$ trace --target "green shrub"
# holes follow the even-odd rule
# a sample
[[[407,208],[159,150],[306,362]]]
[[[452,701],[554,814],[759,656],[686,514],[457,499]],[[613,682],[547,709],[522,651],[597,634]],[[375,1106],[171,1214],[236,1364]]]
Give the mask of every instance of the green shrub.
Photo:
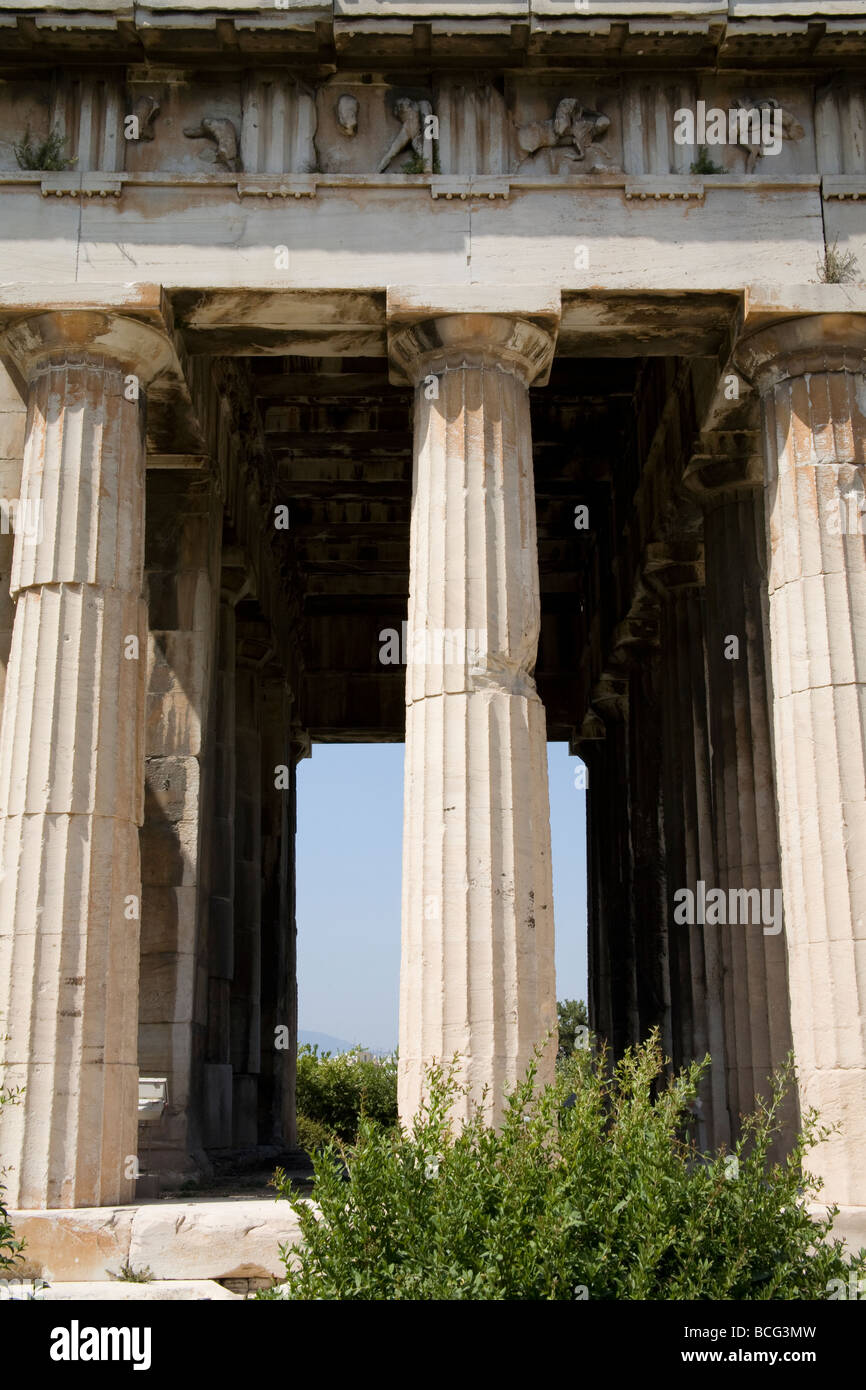
[[[298,1147],[310,1153],[321,1149],[334,1142],[336,1138],[334,1132],[321,1122],[299,1113],[297,1117],[297,1137]]]
[[[0,1272],[10,1270],[19,1259],[25,1242],[16,1238],[4,1204],[4,1186],[0,1181]],[[16,1104],[20,1101],[21,1088],[10,1089],[0,1084],[0,1108],[7,1104]]]
[[[299,1052],[297,1072],[297,1110],[305,1119],[325,1126],[344,1142],[352,1142],[356,1138],[362,1113],[381,1125],[390,1126],[397,1122],[397,1063],[393,1057],[362,1061],[358,1050],[340,1055],[319,1054],[317,1049],[304,1046]]]
[[[428,1101],[407,1133],[362,1121],[358,1143],[347,1154],[335,1145],[314,1156],[316,1210],[294,1197],[285,1179],[279,1186],[299,1214],[304,1243],[295,1257],[286,1249],[287,1281],[261,1297],[309,1300],[572,1300],[576,1298],[642,1300],[753,1300],[825,1298],[829,1279],[849,1277],[841,1242],[826,1239],[833,1219],[812,1223],[804,1204],[820,1187],[802,1170],[805,1154],[828,1134],[810,1111],[792,1155],[781,1165],[767,1159],[782,1097],[793,1077],[790,1065],[776,1079],[773,1098],[749,1118],[734,1154],[700,1155],[688,1139],[689,1109],[708,1059],[667,1081],[657,1034],[610,1070],[606,1057],[579,1050],[561,1066],[555,1082],[533,1097],[534,1064],[510,1097],[500,1130],[487,1126],[480,1112],[453,1132],[447,1116],[457,1090],[453,1069],[432,1068],[428,1074]],[[866,1270],[866,1251],[861,1251],[852,1268]]]
[[[588,1016],[585,1001],[563,1000],[557,1002],[558,1030],[558,1055],[560,1059],[571,1056],[578,1045],[584,1046],[584,1039],[588,1040]]]

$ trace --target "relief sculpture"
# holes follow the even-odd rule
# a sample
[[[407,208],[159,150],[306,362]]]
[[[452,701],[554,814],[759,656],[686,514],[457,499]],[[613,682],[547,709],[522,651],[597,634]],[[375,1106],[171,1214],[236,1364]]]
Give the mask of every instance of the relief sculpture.
[[[216,165],[230,172],[238,172],[241,167],[239,152],[237,131],[233,122],[226,118],[204,117],[198,127],[184,128],[184,135],[190,139],[209,139],[216,145]]]
[[[377,173],[385,172],[392,160],[410,146],[415,156],[403,172],[424,173],[434,172],[434,140],[436,128],[432,105],[429,100],[415,100],[408,98],[399,98],[394,105],[394,115],[401,123],[401,127],[379,164]]]
[[[619,167],[597,143],[602,140],[610,129],[611,121],[605,114],[585,106],[576,98],[564,98],[558,103],[553,119],[516,126],[517,140],[522,156],[517,172],[560,173],[614,172]]]

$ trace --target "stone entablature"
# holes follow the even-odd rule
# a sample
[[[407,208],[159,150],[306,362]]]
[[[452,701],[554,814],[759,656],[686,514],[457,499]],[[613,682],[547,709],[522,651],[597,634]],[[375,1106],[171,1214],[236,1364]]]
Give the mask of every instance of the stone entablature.
[[[414,278],[450,282],[510,279],[518,244],[523,278],[578,290],[585,286],[740,288],[749,280],[808,283],[828,245],[866,261],[866,233],[860,205],[866,197],[866,22],[836,3],[809,13],[702,6],[673,14],[614,5],[587,16],[576,6],[408,5],[409,19],[390,6],[292,4],[283,7],[14,10],[0,5],[0,172],[6,245],[12,265],[25,257],[40,280],[58,284],[76,279],[209,287],[219,285],[377,288]],[[20,146],[55,139],[54,168],[33,167]]]
[[[237,0],[224,4],[155,0],[143,5],[131,0],[91,0],[86,6],[74,0],[54,0],[48,4],[23,4],[2,0],[0,11],[33,18],[44,31],[93,36],[105,42],[119,31],[128,42],[133,34],[141,45],[155,50],[193,36],[213,47],[230,44],[244,51],[259,51],[264,43],[314,54],[331,43],[341,50],[355,46],[371,52],[377,40],[381,55],[395,59],[417,56],[419,43],[452,54],[466,52],[469,42],[477,58],[488,56],[495,46],[533,53],[569,43],[605,51],[623,47],[641,57],[653,57],[675,34],[680,51],[686,55],[708,45],[736,52],[739,38],[771,33],[778,26],[789,50],[810,53],[822,45],[846,52],[839,36],[849,36],[848,52],[862,28],[862,9],[857,0],[682,0],[592,0],[514,0],[282,0],[268,4]]]
[[[175,286],[243,285],[252,291],[284,286],[377,288],[419,274],[422,279],[508,281],[519,244],[523,279],[540,278],[567,291],[604,283],[614,290],[676,287],[740,289],[749,279],[803,284],[816,278],[816,265],[834,241],[866,266],[866,160],[864,88],[846,77],[817,101],[815,84],[777,79],[752,86],[755,101],[776,100],[804,135],[783,140],[775,156],[740,147],[710,146],[707,151],[728,173],[690,173],[696,151],[673,140],[677,103],[752,100],[742,80],[699,99],[700,84],[682,79],[673,93],[660,77],[648,85],[629,79],[508,77],[504,90],[443,78],[412,99],[438,119],[438,137],[418,154],[411,143],[378,172],[402,125],[389,108],[396,91],[384,76],[353,89],[345,75],[313,87],[227,75],[204,82],[130,83],[118,74],[115,99],[107,103],[89,79],[91,110],[66,102],[73,152],[88,131],[82,163],[60,171],[17,169],[13,146],[26,134],[49,131],[51,76],[40,79],[19,73],[0,90],[0,173],[11,280],[23,259],[45,283],[156,281]],[[138,109],[152,140],[109,140],[104,125]],[[356,133],[345,133],[338,115],[348,95],[358,102]],[[127,168],[87,168],[110,153]],[[323,172],[284,172],[309,167],[313,153]],[[59,84],[67,88],[83,82],[69,72]],[[143,98],[160,106],[148,119]]]
[[[385,72],[350,70],[297,77],[275,68],[238,66],[227,72],[137,64],[91,71],[73,66],[25,72],[9,67],[0,102],[0,178],[5,182],[36,182],[43,192],[121,192],[125,184],[234,182],[239,192],[286,192],[360,181],[399,187],[423,177],[435,194],[450,192],[449,179],[497,177],[519,188],[568,178],[608,184],[608,176],[710,179],[710,186],[800,180],[820,175],[856,180],[849,190],[829,186],[828,196],[866,194],[866,84],[859,75],[780,73],[770,76],[684,71],[607,73],[589,66],[577,73],[498,71],[473,75],[435,70],[398,83]],[[60,169],[30,169],[20,150],[28,138],[34,145],[50,136],[57,140]]]

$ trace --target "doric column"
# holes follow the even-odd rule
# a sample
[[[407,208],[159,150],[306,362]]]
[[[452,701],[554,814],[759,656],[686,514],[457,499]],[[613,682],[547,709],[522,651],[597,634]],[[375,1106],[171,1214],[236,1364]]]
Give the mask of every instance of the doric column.
[[[609,1045],[615,1059],[641,1038],[636,952],[634,936],[635,915],[632,909],[632,860],[629,783],[627,774],[629,755],[628,681],[602,677],[593,691],[592,708],[584,721],[581,751],[589,771],[587,802],[587,839],[589,1014],[592,1027]]]
[[[661,836],[661,739],[659,691],[659,633],[657,603],[643,584],[638,584],[628,615],[612,631],[605,667],[592,692],[592,711],[605,723],[606,769],[599,798],[591,794],[590,811],[596,820],[591,835],[601,840],[599,897],[609,969],[614,1055],[646,1038],[651,1029],[658,1026],[662,1048],[669,1057],[673,1051],[671,979]]]
[[[625,661],[628,674],[627,727],[627,760],[622,771],[627,781],[628,802],[630,949],[633,953],[637,987],[638,1038],[644,1041],[653,1027],[658,1027],[665,1055],[675,1055],[672,1008],[677,985],[672,978],[671,938],[673,929],[667,918],[661,818],[662,788],[662,712],[659,687],[658,618],[645,612],[642,617],[626,619],[616,631],[616,639],[626,638],[626,644],[620,647],[620,659]]]
[[[35,535],[37,518],[21,513],[19,504],[26,409],[6,369],[0,365],[0,711],[2,707],[6,670],[10,653],[15,604],[9,589],[15,533],[20,530],[27,538]]]
[[[740,361],[761,392],[764,433],[765,499],[769,545],[768,578],[776,779],[791,1000],[791,1021],[803,1104],[816,1106],[825,1122],[839,1121],[843,1129],[810,1156],[809,1166],[825,1178],[825,1199],[866,1208],[866,876],[863,863],[866,840],[866,557],[862,520],[842,526],[845,493],[862,492],[866,465],[866,315],[820,314],[782,321],[748,336],[741,344]]]
[[[248,589],[243,569],[223,567],[218,619],[217,660],[215,691],[214,783],[211,831],[210,892],[208,930],[208,992],[206,1057],[204,1072],[203,1141],[206,1148],[230,1148],[232,1140],[231,994],[234,971],[236,740],[236,604]]]
[[[283,672],[270,669],[262,679],[260,694],[262,718],[262,783],[261,1030],[261,1069],[258,1088],[260,1142],[293,1145],[295,1141],[294,1104],[297,1047],[295,917],[293,898],[296,806],[296,756],[292,732],[292,696]]]
[[[200,1165],[199,1088],[207,1015],[207,949],[210,818],[214,800],[212,714],[222,506],[210,473],[159,468],[147,473],[145,582],[148,598],[148,680],[146,697],[145,822],[140,836],[143,895],[140,968],[139,1064],[143,1076],[167,1077],[168,1103],[162,1117],[141,1124],[139,1153],[143,1172],[174,1184]]]
[[[261,727],[259,689],[262,675],[249,661],[242,661],[243,647],[239,622],[236,681],[236,786],[235,790],[234,965],[231,989],[231,1059],[233,1071],[232,1111],[233,1147],[240,1148],[255,1145],[257,1139],[258,1077],[261,1066],[261,941],[262,863],[261,826],[262,802]]]
[[[704,436],[701,453],[695,454],[684,481],[704,507],[707,621],[707,662],[713,766],[713,796],[718,882],[730,905],[732,892],[743,890],[760,894],[760,914],[750,910],[750,921],[719,926],[724,962],[724,989],[729,1105],[734,1133],[740,1116],[753,1110],[757,1096],[768,1096],[770,1073],[782,1064],[791,1047],[785,940],[781,912],[781,882],[776,824],[771,727],[765,656],[765,601],[766,569],[760,465],[750,433]],[[797,1108],[790,1097],[785,1111],[782,1147],[791,1139]]]
[[[675,1061],[683,1064],[710,1054],[712,1064],[699,1092],[698,1141],[713,1147],[731,1141],[727,1099],[721,927],[705,923],[677,924],[674,917],[674,892],[682,887],[694,891],[698,880],[714,886],[717,878],[713,812],[710,736],[706,684],[704,572],[703,546],[688,539],[678,544],[651,544],[644,572],[661,596],[660,628],[661,632],[664,792],[664,834],[673,985]]]
[[[154,329],[128,319],[81,311],[38,314],[8,331],[4,348],[29,386],[21,498],[41,517],[36,542],[17,536],[11,585],[17,601],[0,739],[0,1007],[3,1018],[3,1080],[26,1087],[23,1102],[3,1117],[10,1203],[28,1208],[112,1204],[132,1197],[137,1139],[137,1053],[140,880],[138,828],[143,816],[143,749],[146,616],[142,594],[145,451],[143,389],[165,359],[166,343]]]
[[[410,563],[405,776],[399,1104],[405,1120],[420,1106],[425,1064],[460,1054],[462,1075],[476,1101],[486,1086],[488,1114],[499,1114],[504,1088],[522,1076],[537,1044],[548,1042],[540,1068],[541,1079],[552,1077],[556,1048],[553,920],[545,714],[533,683],[540,610],[528,386],[549,367],[558,313],[549,303],[528,314],[468,312],[395,316],[392,296],[391,360],[415,385],[415,451]]]

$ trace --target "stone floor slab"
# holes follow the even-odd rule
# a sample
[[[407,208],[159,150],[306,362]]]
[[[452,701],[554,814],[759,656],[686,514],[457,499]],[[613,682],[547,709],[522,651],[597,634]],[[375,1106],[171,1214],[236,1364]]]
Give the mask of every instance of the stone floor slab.
[[[205,1279],[283,1277],[284,1267],[279,1255],[279,1245],[301,1240],[298,1219],[286,1201],[253,1200],[220,1202],[158,1203],[137,1208],[133,1224],[129,1258],[133,1269],[148,1267],[157,1279]]]
[[[225,1289],[214,1280],[156,1280],[145,1283],[118,1281],[73,1281],[54,1284],[40,1291],[39,1301],[52,1302],[105,1301],[243,1301],[243,1296]]]
[[[109,1271],[117,1274],[128,1260],[133,1220],[137,1209],[131,1206],[41,1210],[12,1210],[9,1215],[16,1237],[25,1241],[22,1261],[15,1266],[15,1274],[23,1278],[36,1278],[87,1281],[111,1279]]]
[[[284,1267],[279,1254],[280,1245],[300,1241],[299,1220],[286,1200],[255,1199],[149,1203],[121,1208],[60,1209],[45,1211],[14,1211],[10,1213],[16,1236],[26,1241],[23,1261],[14,1270],[20,1278],[41,1278],[49,1282],[112,1282],[126,1265],[136,1272],[149,1272],[155,1281],[228,1279],[261,1281],[284,1277]]]

